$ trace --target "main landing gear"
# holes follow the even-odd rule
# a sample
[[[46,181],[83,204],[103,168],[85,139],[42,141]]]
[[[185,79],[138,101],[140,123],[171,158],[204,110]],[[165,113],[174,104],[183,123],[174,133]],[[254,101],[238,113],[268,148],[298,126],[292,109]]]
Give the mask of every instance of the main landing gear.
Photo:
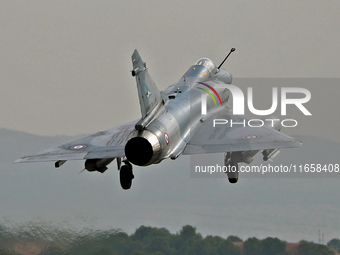
[[[134,178],[133,171],[131,163],[130,163],[126,160],[124,160],[125,165],[123,165],[120,169],[119,173],[120,177],[120,181],[121,187],[125,190],[126,190],[130,189],[132,185],[132,181]]]
[[[231,152],[227,152],[225,155],[225,161],[226,171],[225,173],[227,174],[229,182],[235,184],[233,183],[237,183],[239,177],[239,173],[238,164],[231,156]]]

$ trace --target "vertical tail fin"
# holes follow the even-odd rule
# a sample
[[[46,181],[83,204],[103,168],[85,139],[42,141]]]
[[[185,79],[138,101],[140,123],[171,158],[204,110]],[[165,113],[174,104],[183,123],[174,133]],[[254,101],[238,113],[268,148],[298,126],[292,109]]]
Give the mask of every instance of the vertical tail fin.
[[[142,119],[137,124],[141,124],[142,124],[143,120],[149,119],[149,121],[144,121],[143,127],[138,128],[136,124],[136,130],[142,128],[148,124],[144,122],[149,122],[155,113],[155,112],[159,107],[162,103],[162,99],[161,94],[150,75],[149,76],[148,70],[145,63],[141,58],[137,50],[135,50],[132,56],[132,60],[133,66],[132,75],[136,77],[137,86],[138,90],[138,94],[141,110],[142,115]]]

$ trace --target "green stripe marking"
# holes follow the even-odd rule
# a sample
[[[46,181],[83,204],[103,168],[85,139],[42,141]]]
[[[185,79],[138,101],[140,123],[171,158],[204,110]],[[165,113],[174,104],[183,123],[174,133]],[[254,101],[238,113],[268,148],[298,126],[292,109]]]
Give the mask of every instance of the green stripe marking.
[[[213,96],[208,90],[198,87],[198,89],[200,89],[204,91],[210,95],[213,100],[216,106],[217,104]]]

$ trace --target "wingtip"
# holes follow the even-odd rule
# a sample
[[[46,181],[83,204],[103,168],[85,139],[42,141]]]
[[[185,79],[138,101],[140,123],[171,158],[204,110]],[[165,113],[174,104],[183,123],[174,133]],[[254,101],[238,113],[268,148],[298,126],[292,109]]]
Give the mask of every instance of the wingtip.
[[[24,160],[21,158],[17,159],[16,160],[12,162],[12,164],[19,163],[20,163]]]
[[[295,140],[298,144],[300,148],[303,144],[303,141],[295,139],[297,140]]]

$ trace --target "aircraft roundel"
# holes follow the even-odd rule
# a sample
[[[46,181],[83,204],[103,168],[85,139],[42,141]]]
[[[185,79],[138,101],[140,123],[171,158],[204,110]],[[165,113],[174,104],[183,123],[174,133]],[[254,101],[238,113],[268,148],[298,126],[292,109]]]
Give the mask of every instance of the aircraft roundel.
[[[246,139],[255,139],[259,137],[256,135],[249,135],[244,138]]]
[[[76,150],[82,149],[86,147],[85,145],[76,145],[72,147],[71,148],[71,149]]]
[[[169,144],[169,137],[167,133],[164,133],[164,138],[167,145]]]

